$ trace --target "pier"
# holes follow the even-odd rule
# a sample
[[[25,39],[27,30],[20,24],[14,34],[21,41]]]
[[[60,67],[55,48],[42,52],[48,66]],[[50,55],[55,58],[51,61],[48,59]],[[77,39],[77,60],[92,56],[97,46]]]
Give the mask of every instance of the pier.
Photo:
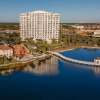
[[[91,66],[96,66],[100,67],[100,64],[96,64],[95,62],[84,61],[78,60],[72,58],[66,57],[61,54],[57,52],[50,52],[52,51],[48,52],[49,53],[64,60],[67,61],[78,64],[86,65]]]

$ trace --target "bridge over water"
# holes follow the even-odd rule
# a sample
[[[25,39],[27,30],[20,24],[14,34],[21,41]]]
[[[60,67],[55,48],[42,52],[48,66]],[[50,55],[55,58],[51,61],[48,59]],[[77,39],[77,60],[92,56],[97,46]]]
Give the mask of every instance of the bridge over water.
[[[73,63],[85,65],[92,66],[96,66],[100,67],[100,64],[98,64],[94,62],[85,61],[77,60],[72,58],[66,57],[63,55],[57,52],[48,51],[50,52],[47,53],[49,53],[64,60],[65,61],[73,62]]]

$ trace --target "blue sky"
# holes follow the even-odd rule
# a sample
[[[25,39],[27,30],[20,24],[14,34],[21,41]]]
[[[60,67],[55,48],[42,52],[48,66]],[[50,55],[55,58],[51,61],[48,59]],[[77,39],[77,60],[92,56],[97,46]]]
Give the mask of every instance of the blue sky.
[[[34,10],[44,10],[53,12],[57,12],[61,14],[61,21],[64,22],[69,22],[67,23],[72,22],[100,22],[100,0],[0,0],[0,22],[17,22],[19,21],[19,17],[20,13],[26,12]]]

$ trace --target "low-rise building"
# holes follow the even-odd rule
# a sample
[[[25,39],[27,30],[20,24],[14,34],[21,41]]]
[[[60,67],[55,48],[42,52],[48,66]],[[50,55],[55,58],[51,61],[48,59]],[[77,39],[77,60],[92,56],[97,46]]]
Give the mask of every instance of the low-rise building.
[[[83,24],[84,28],[84,30],[100,30],[100,23],[87,23]]]
[[[14,52],[14,56],[18,58],[21,58],[26,55],[29,54],[29,50],[23,45],[17,44],[19,45],[14,45],[13,48]]]
[[[100,30],[97,30],[95,31],[93,36],[96,37],[100,37]]]
[[[13,56],[13,49],[10,47],[6,45],[0,45],[0,56],[7,56],[5,57],[9,58]]]
[[[82,25],[73,25],[71,26],[77,29],[83,30],[84,28],[84,26]]]

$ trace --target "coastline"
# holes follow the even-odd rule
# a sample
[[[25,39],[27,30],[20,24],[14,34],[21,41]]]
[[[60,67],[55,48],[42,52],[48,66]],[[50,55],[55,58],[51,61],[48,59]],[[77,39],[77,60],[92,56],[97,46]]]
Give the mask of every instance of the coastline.
[[[17,68],[25,65],[27,64],[34,61],[34,60],[39,60],[40,57],[41,59],[48,58],[48,56],[51,56],[48,54],[36,57],[36,58],[35,57],[26,61],[19,61],[19,62],[15,62],[16,63],[2,64],[2,65],[0,65],[1,68],[0,68],[2,71],[3,69]],[[74,49],[77,49],[77,48],[87,48],[88,49],[88,48],[96,48],[96,49],[100,49],[100,47],[92,47],[92,46],[72,46],[72,47],[59,48],[51,51],[51,52],[56,52],[56,53],[65,52],[65,51],[69,51]],[[34,59],[35,58],[35,59]]]
[[[74,63],[84,65],[93,66],[100,67],[100,64],[98,63],[88,61],[84,61],[75,59],[69,57],[65,57],[65,56],[57,52],[50,52],[55,56],[61,58],[62,60]]]
[[[37,60],[40,61],[47,59],[52,55],[43,54],[43,55],[36,57],[34,57],[28,60],[22,61],[18,61],[14,63],[12,63],[4,64],[0,65],[0,70],[10,69],[23,67],[24,66],[27,64],[29,64]]]
[[[62,52],[72,50],[77,48],[75,47],[66,47],[64,48],[60,48],[53,50],[50,51],[54,52]]]
[[[87,61],[79,60],[68,57],[61,54],[59,53],[62,52],[67,51],[75,49],[76,48],[73,48],[64,50],[58,52],[58,49],[55,53],[55,51],[52,51],[48,52],[55,56],[62,59],[62,60],[74,63],[84,65],[93,66],[100,67],[100,63],[98,61],[94,60],[94,62]],[[81,48],[85,49],[83,48],[92,49],[100,49],[100,47],[88,47],[84,46],[86,47],[79,47]]]
[[[54,52],[62,52],[71,50],[79,48],[85,48],[90,49],[88,48],[95,49],[100,49],[100,47],[97,47],[93,46],[95,47],[89,46],[73,46],[71,47],[59,48],[51,51]]]

